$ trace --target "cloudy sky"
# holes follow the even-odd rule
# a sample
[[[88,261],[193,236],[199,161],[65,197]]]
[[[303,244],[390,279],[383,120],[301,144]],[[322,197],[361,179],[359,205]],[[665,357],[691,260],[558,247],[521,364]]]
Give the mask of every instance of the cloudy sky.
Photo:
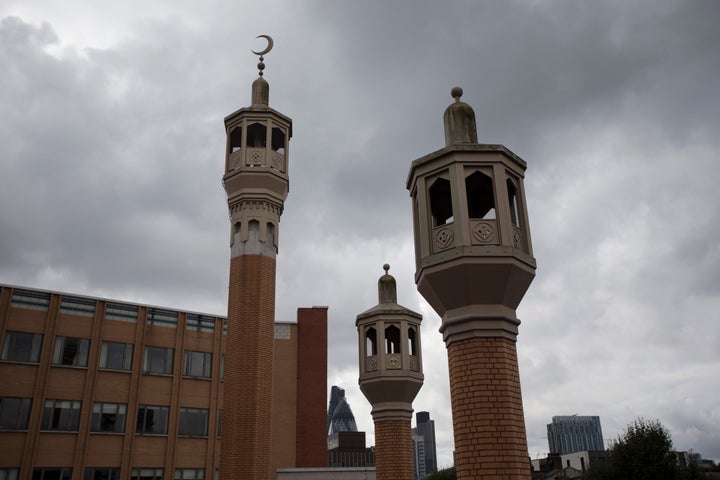
[[[32,0],[3,0],[0,13],[0,282],[226,315],[230,227],[221,179],[224,165],[224,116],[248,104],[257,60],[250,50],[264,47],[259,34],[272,34],[276,46],[266,59],[271,106],[295,120],[290,150],[290,190],[281,224],[278,263],[277,320],[294,320],[297,306],[329,305],[329,383],[344,387],[359,424],[374,442],[369,405],[357,388],[356,315],[377,303],[376,282],[386,261],[398,282],[399,303],[422,313],[425,384],[413,406],[435,418],[440,465],[450,465],[453,449],[446,353],[437,316],[415,291],[411,209],[405,182],[411,161],[444,146],[442,115],[454,85],[464,87],[464,100],[476,109],[479,142],[503,144],[527,161],[527,200],[538,272],[517,313],[522,321],[518,345],[529,450],[532,458],[547,453],[546,425],[553,415],[600,415],[606,442],[616,437],[636,416],[660,420],[671,432],[676,448],[720,460],[720,122],[720,3],[713,1],[525,1],[265,2],[172,0],[108,2]]]

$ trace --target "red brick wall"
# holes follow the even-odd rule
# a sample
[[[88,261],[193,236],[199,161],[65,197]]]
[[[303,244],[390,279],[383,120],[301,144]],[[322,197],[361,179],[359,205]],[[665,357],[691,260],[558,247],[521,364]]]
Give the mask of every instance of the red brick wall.
[[[413,480],[412,442],[410,421],[392,420],[375,421],[375,444],[376,480]]]
[[[298,322],[297,390],[296,467],[327,467],[327,414],[326,409],[327,401],[327,308],[321,307],[298,308],[297,316]]]
[[[501,480],[531,479],[520,386],[516,346],[514,341],[502,338],[474,337],[449,344],[448,351],[457,476],[460,480],[477,478]]]
[[[272,420],[273,352],[274,326],[275,260],[262,255],[242,255],[231,259],[228,313],[228,329],[225,364],[220,474],[222,480],[238,479],[259,480],[272,478],[270,463]]]

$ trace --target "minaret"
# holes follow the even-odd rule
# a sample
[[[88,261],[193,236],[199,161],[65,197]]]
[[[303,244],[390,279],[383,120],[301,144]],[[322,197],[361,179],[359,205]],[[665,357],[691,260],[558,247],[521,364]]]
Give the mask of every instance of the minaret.
[[[231,252],[228,309],[228,327],[225,362],[220,475],[220,480],[243,479],[268,480],[274,476],[270,464],[272,422],[273,354],[276,258],[278,249],[279,223],[288,190],[288,145],[292,132],[292,120],[268,106],[269,84],[262,76],[264,68],[263,57],[272,47],[272,38],[263,35],[268,41],[268,48],[261,52],[252,52],[259,55],[259,77],[252,83],[252,101],[250,106],[238,110],[224,119],[227,141],[223,182],[227,195],[231,229],[230,244]]]
[[[388,274],[389,265],[384,264],[385,273],[378,281],[379,304],[357,316],[356,324],[359,338],[359,387],[372,406],[372,415],[375,427],[376,455],[376,480],[413,480],[413,472],[411,422],[413,409],[412,402],[422,385],[423,378],[420,332],[421,315],[397,304],[396,283],[394,278]]]
[[[460,101],[463,90],[456,86],[451,93],[455,100],[446,110],[444,116],[446,147],[412,162],[407,184],[413,203],[417,287],[419,291],[442,318],[441,330],[448,353],[457,476],[460,480],[486,478],[530,479],[530,473],[516,347],[519,321],[516,316],[516,309],[535,275],[536,262],[533,258],[523,182],[526,162],[502,145],[478,144],[474,112],[470,106]]]

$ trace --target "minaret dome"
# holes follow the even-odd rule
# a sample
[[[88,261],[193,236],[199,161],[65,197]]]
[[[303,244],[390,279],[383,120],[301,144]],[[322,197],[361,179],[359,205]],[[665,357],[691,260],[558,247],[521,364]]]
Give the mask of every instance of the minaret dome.
[[[448,146],[459,143],[477,143],[477,130],[474,110],[471,106],[461,101],[460,99],[463,93],[462,87],[453,87],[451,91],[451,96],[455,99],[454,103],[447,107],[444,114],[444,123],[446,146]]]
[[[383,269],[385,270],[385,274],[378,279],[378,292],[379,304],[397,303],[397,295],[396,282],[394,277],[388,273],[390,267],[389,264],[384,264]]]

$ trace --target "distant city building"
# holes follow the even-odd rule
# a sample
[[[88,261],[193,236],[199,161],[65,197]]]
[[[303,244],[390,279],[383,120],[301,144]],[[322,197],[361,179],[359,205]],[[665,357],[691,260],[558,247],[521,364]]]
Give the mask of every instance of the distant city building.
[[[547,425],[547,434],[550,453],[556,453],[562,455],[582,451],[603,451],[605,450],[599,416],[581,416],[574,415],[570,416],[556,416],[552,417],[552,423]]]
[[[422,479],[427,473],[424,461],[421,460],[425,458],[425,444],[424,437],[418,433],[416,428],[412,428],[413,459],[414,475],[414,480]]]
[[[375,467],[375,452],[373,447],[366,447],[366,433],[355,431],[338,431],[328,436],[328,467],[333,468]]]
[[[332,386],[328,407],[327,418],[328,434],[327,439],[328,461],[328,468],[340,468],[371,467],[375,465],[375,459],[374,448],[366,448],[366,433],[358,431],[354,416],[345,396],[345,390],[337,386]]]
[[[345,390],[334,385],[331,390],[331,396],[328,409],[328,436],[338,432],[356,432],[358,431],[355,419],[349,404],[345,397]]]
[[[435,421],[430,419],[429,412],[416,412],[416,428],[412,428],[414,472],[414,479],[418,480],[431,473],[437,471],[437,461],[434,422]]]

